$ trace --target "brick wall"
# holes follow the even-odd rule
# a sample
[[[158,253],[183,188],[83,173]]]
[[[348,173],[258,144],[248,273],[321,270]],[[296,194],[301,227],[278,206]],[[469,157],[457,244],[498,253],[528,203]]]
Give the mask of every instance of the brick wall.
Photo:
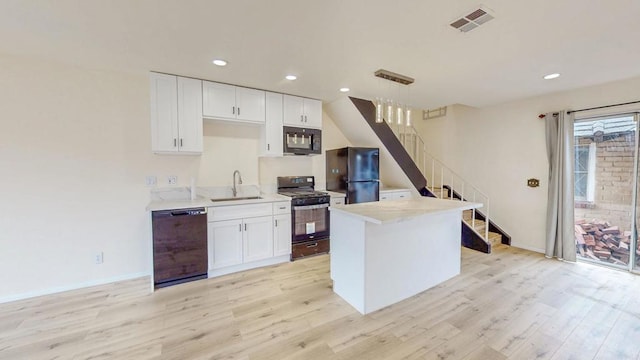
[[[632,132],[614,138],[596,142],[596,168],[594,202],[585,207],[575,206],[575,219],[584,219],[588,221],[595,219],[605,220],[613,226],[619,226],[621,231],[631,230],[633,172],[634,166],[634,150],[635,136]],[[583,144],[588,144],[594,140],[583,137],[578,143]]]

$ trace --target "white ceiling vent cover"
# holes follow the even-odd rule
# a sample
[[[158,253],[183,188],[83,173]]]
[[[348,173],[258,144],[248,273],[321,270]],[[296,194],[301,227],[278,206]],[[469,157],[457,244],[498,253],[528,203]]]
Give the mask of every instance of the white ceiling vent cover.
[[[477,8],[479,9],[474,10],[468,14],[457,19],[450,23],[450,26],[462,32],[467,32],[474,29],[483,24],[495,18],[487,10],[482,8]]]

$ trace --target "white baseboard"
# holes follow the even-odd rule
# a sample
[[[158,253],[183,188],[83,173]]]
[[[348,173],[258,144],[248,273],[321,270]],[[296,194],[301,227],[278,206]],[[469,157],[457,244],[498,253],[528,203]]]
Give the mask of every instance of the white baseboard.
[[[208,277],[211,278],[224,275],[247,270],[266,266],[273,265],[290,261],[290,255],[283,255],[281,256],[275,257],[243,264],[235,265],[217,269],[209,270],[208,273]]]
[[[5,296],[0,297],[0,304],[15,301],[27,299],[40,296],[47,295],[94,286],[102,285],[122,281],[148,276],[151,274],[145,272],[129,274],[110,278],[94,280],[85,282],[50,288],[33,291],[24,293]]]
[[[514,247],[518,248],[535,252],[543,254],[545,253],[545,250],[541,248],[538,248],[525,245],[521,244],[513,244],[512,242],[511,246]]]

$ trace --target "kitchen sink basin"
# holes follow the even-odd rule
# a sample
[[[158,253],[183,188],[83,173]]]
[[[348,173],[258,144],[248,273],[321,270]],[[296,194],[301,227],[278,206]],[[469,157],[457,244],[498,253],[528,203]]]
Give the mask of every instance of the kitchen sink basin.
[[[214,202],[232,201],[241,200],[251,200],[262,199],[262,197],[258,196],[247,196],[243,197],[239,197],[219,198],[212,198],[211,201]]]

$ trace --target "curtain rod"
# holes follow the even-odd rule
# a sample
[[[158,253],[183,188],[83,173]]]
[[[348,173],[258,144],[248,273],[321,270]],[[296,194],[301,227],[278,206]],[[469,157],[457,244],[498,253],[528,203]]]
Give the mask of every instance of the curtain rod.
[[[622,103],[607,105],[596,107],[581,109],[577,110],[567,111],[567,114],[584,111],[601,109],[606,108],[620,106],[633,104],[640,103],[640,101],[634,101],[630,102]],[[540,113],[539,118],[545,118],[546,114],[541,114]]]
[[[568,114],[572,113],[577,112],[592,110],[600,109],[618,106],[628,105],[633,104],[640,103],[640,101],[634,101],[630,102],[616,104],[608,105],[596,107],[582,109],[570,111],[567,111]]]

